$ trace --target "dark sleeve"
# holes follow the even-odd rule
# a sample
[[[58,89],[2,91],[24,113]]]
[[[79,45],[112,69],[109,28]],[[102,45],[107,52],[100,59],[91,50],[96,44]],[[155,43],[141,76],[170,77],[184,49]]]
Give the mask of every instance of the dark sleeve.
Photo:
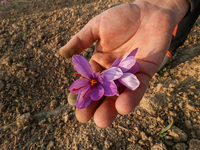
[[[190,10],[191,12],[194,11],[194,10],[199,8],[200,9],[199,7],[196,7],[198,4],[200,0],[188,0],[190,4],[191,8],[190,6]]]
[[[176,52],[176,49],[183,44],[191,30],[194,24],[198,18],[200,13],[200,0],[189,0],[190,4],[190,8],[186,15],[185,16],[180,22],[178,25],[176,36],[172,36],[172,39],[169,50],[173,56]]]

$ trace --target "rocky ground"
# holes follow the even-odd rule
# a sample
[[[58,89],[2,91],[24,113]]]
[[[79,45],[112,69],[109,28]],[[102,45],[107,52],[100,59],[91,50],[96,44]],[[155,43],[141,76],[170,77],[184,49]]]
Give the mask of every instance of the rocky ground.
[[[200,150],[200,35],[200,19],[197,21],[184,45],[179,49],[177,58],[154,76],[151,81],[145,96],[138,107],[134,111],[128,115],[118,115],[114,123],[107,128],[103,129],[96,126],[92,120],[85,124],[82,124],[77,121],[74,113],[75,107],[71,107],[67,102],[67,96],[69,92],[69,86],[77,78],[73,75],[74,71],[71,60],[65,59],[58,54],[58,49],[62,46],[93,17],[107,9],[121,3],[132,2],[129,0],[57,0],[10,0],[0,6],[0,149],[5,150],[38,150],[36,149],[61,150],[73,149],[76,150],[108,150],[171,150]],[[81,54],[88,59],[90,58],[94,49],[94,45],[93,45]],[[160,132],[171,123],[174,123],[168,131],[164,132],[169,134],[161,136]]]

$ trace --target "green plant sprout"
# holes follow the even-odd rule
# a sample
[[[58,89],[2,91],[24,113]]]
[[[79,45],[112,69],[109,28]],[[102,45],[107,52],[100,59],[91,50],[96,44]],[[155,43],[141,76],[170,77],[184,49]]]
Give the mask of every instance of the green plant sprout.
[[[48,149],[44,146],[44,142],[42,145],[38,145],[38,147],[40,147],[46,150]]]
[[[171,123],[161,131],[158,136],[159,136],[159,138],[157,142],[158,143],[160,143],[160,140],[171,146],[172,146],[170,143],[165,140],[164,139],[165,136],[169,134],[168,133],[167,131],[172,127],[173,123]]]
[[[56,96],[51,99],[51,101],[56,100],[60,100],[60,97],[57,93]]]

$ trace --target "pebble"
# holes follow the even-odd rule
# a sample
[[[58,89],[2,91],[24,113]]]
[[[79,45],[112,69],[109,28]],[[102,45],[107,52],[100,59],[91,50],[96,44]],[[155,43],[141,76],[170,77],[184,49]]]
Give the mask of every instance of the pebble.
[[[177,115],[178,114],[174,111],[169,111],[169,113],[171,116],[176,117]]]
[[[112,145],[113,144],[109,141],[108,140],[104,141],[104,147],[107,149],[109,149]]]
[[[160,117],[159,116],[156,118],[158,123],[159,121],[162,125],[164,122],[164,120]]]
[[[17,118],[17,122],[16,123],[19,128],[27,125],[30,124],[33,119],[30,113],[26,113],[22,115],[19,115]]]
[[[0,80],[0,91],[4,90],[5,88],[5,82],[2,80]]]
[[[38,124],[38,125],[43,126],[46,121],[46,119],[41,120]]]
[[[143,132],[140,132],[140,134],[143,141],[144,139],[144,141],[149,139],[147,137],[145,133],[146,132],[141,131]]]
[[[188,146],[184,143],[178,143],[175,145],[175,149],[178,150],[187,150]]]
[[[57,104],[58,106],[58,101],[55,99],[51,101],[50,105],[50,109],[54,110],[52,109],[56,108]]]
[[[58,44],[62,42],[62,37],[56,37],[55,41],[57,45]]]
[[[146,150],[143,148],[138,144],[132,144],[134,143],[130,144],[127,146],[127,150],[129,149],[132,150]]]
[[[6,105],[5,105],[2,103],[0,103],[0,113],[7,111],[6,110]]]
[[[200,121],[200,114],[198,114],[197,116],[197,120],[198,118]]]
[[[187,150],[200,150],[200,140],[196,139],[191,139],[189,143],[189,149]]]
[[[163,84],[159,83],[156,87],[154,91],[157,92],[159,92],[162,88]]]
[[[188,129],[192,129],[193,128],[191,122],[192,121],[186,120],[185,119],[185,124]]]
[[[3,64],[7,66],[11,66],[12,62],[13,61],[11,57],[6,57],[8,58],[3,59],[1,63],[2,64]]]
[[[69,119],[69,115],[68,114],[64,116],[63,119],[66,124]]]
[[[186,108],[191,111],[196,111],[195,107],[188,104],[186,104]]]
[[[129,138],[128,139],[129,143],[130,142],[136,143],[138,141],[138,137],[134,135]]]
[[[93,150],[100,150],[97,146],[93,146]]]
[[[197,136],[200,136],[200,130],[197,130],[196,132]]]
[[[173,141],[176,143],[182,142],[186,142],[188,138],[186,133],[177,127],[176,126],[172,126],[169,131],[169,135],[173,137]]]
[[[151,149],[152,150],[167,150],[167,148],[161,141],[160,143],[156,143]]]
[[[47,150],[51,150],[51,149],[54,145],[54,141],[50,141],[48,145],[47,146]]]

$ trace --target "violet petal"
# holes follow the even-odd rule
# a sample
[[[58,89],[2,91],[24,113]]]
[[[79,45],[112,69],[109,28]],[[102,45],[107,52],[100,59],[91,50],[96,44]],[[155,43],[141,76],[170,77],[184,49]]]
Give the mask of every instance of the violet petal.
[[[88,89],[88,91],[84,92],[79,95],[78,95],[76,103],[77,108],[79,109],[83,109],[87,107],[92,101],[91,96],[90,98],[91,90],[92,89]]]
[[[91,66],[87,60],[88,59],[86,59],[83,57],[79,55],[73,55],[72,60],[73,60],[73,64],[76,71],[83,76],[89,79],[93,78],[92,77],[92,73],[93,73]]]
[[[122,60],[126,59],[127,57],[134,56],[134,58],[138,50],[138,48],[137,48],[135,49],[129,53],[124,57],[123,58]]]
[[[104,81],[102,85],[104,89],[104,95],[107,96],[111,96],[115,95],[118,91],[117,92],[117,87],[115,83],[113,82],[115,81],[110,81],[102,80]]]
[[[123,75],[123,73],[120,68],[116,67],[112,67],[107,69],[101,73],[104,79],[109,80],[107,81],[115,80],[119,78]]]
[[[128,57],[120,62],[119,66],[118,66],[122,71],[123,72],[127,72],[136,62],[136,61],[135,57],[131,56],[129,57]]]
[[[137,62],[133,65],[135,66],[133,66],[127,71],[129,72],[133,74],[134,74],[139,71],[140,67],[138,63]]]
[[[95,101],[99,100],[104,94],[104,89],[102,85],[100,84],[96,84],[98,85],[94,85],[92,88],[91,93],[91,99]]]
[[[113,63],[110,68],[113,67],[117,67],[119,65],[121,58],[122,57],[118,57]]]
[[[91,85],[89,80],[85,79],[81,79],[83,78],[76,80],[70,87],[70,92],[74,94],[80,94],[85,91],[87,91],[87,90]]]
[[[135,90],[140,84],[139,80],[137,78],[134,74],[130,73],[124,73],[122,77],[119,79],[117,80],[128,88],[132,90]]]

